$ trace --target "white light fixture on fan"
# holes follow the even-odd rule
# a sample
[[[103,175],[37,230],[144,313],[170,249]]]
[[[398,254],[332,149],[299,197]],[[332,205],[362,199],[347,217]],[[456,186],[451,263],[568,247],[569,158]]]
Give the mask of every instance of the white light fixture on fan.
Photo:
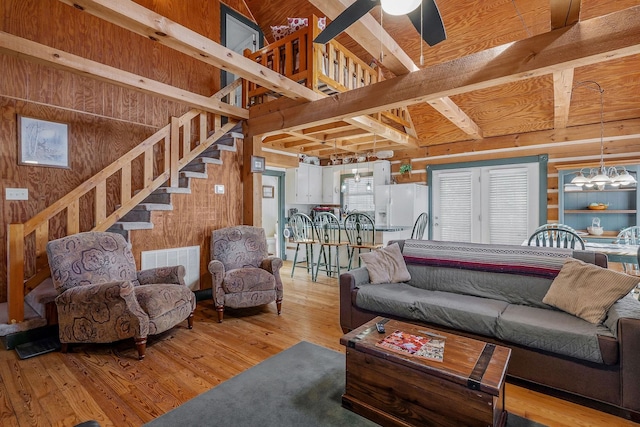
[[[421,0],[381,0],[381,4],[383,11],[391,15],[402,15],[407,14],[416,9],[421,4]]]

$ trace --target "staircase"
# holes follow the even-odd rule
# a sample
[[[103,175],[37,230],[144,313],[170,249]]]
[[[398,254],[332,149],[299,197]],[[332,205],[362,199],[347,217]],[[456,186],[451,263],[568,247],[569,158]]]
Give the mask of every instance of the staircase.
[[[171,194],[191,194],[190,179],[207,179],[209,165],[222,165],[221,155],[222,151],[235,151],[238,139],[243,137],[240,123],[232,122],[222,125],[220,115],[211,116],[202,111],[192,110],[178,118],[173,116],[170,123],[62,198],[23,224],[10,224],[8,228],[8,283],[7,287],[8,301],[0,304],[0,339],[12,334],[54,323],[56,311],[53,301],[56,295],[51,279],[46,252],[46,243],[54,238],[49,235],[51,223],[61,216],[66,216],[66,221],[56,233],[64,235],[74,234],[85,230],[80,230],[80,199],[88,195],[93,198],[94,212],[82,212],[82,215],[93,215],[94,231],[109,231],[123,234],[129,241],[129,231],[153,228],[151,212],[162,210],[172,210]],[[115,175],[121,177],[121,186],[116,196],[121,203],[112,213],[107,211],[107,198],[115,195],[107,193],[107,180]],[[132,180],[132,162],[143,156],[142,182]],[[157,153],[161,154],[160,161],[155,158]]]
[[[241,122],[238,122],[233,128],[179,171],[178,187],[171,187],[167,182],[153,192],[110,227],[106,231],[122,234],[129,242],[129,232],[133,230],[153,229],[152,212],[157,211],[169,211],[174,209],[171,200],[172,194],[191,194],[190,183],[192,179],[208,179],[208,165],[222,165],[221,154],[224,151],[236,152],[237,140],[243,138]]]

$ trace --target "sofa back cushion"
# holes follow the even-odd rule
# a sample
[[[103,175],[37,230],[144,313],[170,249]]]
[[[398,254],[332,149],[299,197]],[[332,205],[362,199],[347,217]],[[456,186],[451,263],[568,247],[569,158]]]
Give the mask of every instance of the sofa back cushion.
[[[405,240],[403,246],[403,255],[411,276],[410,285],[424,289],[451,292],[501,300],[511,303],[539,307],[548,307],[542,301],[552,282],[561,269],[566,259],[577,255],[570,249],[547,248],[523,246],[478,244],[458,242],[446,242],[422,240]]]

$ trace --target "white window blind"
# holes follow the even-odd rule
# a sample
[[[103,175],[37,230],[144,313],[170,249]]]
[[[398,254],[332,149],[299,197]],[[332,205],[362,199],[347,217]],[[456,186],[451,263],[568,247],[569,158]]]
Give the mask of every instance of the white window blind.
[[[346,185],[346,190],[343,196],[344,198],[343,206],[350,212],[356,211],[373,213],[375,211],[373,185],[373,176],[361,176],[361,177],[358,183],[353,177],[347,177],[343,178]],[[369,183],[370,190],[367,190],[367,183]]]
[[[489,230],[488,235],[489,239],[488,243],[497,244],[518,244],[528,237],[529,216],[528,196],[529,186],[529,176],[527,167],[508,169],[488,170],[488,188]]]
[[[439,204],[438,213],[434,213],[434,218],[438,223],[437,229],[439,230],[434,237],[439,240],[450,241],[470,242],[472,238],[472,175],[471,171],[465,171],[461,172],[444,172],[437,174],[439,179],[437,192],[433,194],[439,199],[433,202]]]

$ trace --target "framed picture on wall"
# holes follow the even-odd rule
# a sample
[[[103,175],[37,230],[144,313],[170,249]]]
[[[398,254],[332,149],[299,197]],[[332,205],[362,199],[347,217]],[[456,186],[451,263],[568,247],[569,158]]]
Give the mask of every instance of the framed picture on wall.
[[[263,194],[263,198],[274,198],[274,186],[270,186],[264,185],[262,187]]]
[[[65,168],[69,168],[68,129],[68,125],[64,123],[55,122],[26,117],[18,115],[17,119],[18,139],[18,163],[22,165],[32,165]]]

